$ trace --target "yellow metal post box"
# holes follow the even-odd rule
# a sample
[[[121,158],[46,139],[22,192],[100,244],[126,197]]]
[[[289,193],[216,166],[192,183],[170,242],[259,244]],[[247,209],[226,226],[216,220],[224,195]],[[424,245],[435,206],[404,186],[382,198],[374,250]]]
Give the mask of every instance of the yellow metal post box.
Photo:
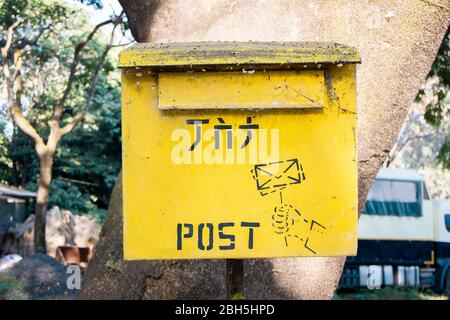
[[[355,255],[357,245],[356,81],[356,65],[361,59],[354,48],[328,43],[217,43],[138,44],[120,54],[119,65],[122,69],[122,84],[124,259],[147,259],[239,258]]]

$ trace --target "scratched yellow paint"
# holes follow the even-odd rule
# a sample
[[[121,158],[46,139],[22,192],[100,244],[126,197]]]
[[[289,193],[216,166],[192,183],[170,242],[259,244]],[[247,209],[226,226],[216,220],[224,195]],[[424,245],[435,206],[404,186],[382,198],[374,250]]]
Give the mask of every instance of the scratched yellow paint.
[[[152,259],[236,258],[355,255],[357,243],[357,202],[356,121],[356,83],[355,60],[348,63],[325,61],[323,65],[306,64],[309,60],[304,56],[305,65],[289,66],[288,61],[275,63],[268,68],[267,60],[261,68],[256,58],[252,63],[253,72],[222,69],[219,73],[213,63],[211,69],[205,64],[193,69],[187,66],[184,74],[182,68],[155,67],[154,61],[135,68],[130,60],[122,63],[123,185],[124,259]],[[152,61],[152,48],[139,52]],[[251,47],[246,46],[247,54],[251,56]],[[267,50],[265,57],[276,51]],[[257,52],[265,49],[260,43]],[[240,86],[244,94],[237,93]],[[174,58],[170,65],[177,65]]]

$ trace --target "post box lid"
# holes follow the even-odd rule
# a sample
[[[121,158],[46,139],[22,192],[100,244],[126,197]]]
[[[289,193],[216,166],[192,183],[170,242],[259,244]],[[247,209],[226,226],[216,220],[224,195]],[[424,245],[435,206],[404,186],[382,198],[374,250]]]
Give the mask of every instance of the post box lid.
[[[151,67],[157,70],[196,70],[200,69],[209,70],[238,70],[246,67],[254,69],[288,69],[303,65],[319,64],[360,63],[360,55],[355,48],[335,43],[321,42],[192,42],[190,43],[139,43],[121,52],[119,56],[119,67]]]

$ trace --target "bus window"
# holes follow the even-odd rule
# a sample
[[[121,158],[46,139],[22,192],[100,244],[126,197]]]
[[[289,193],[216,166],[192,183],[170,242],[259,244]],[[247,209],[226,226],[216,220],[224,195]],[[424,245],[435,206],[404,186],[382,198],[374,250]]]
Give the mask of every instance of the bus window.
[[[375,181],[369,193],[364,212],[365,214],[376,215],[411,216],[421,216],[421,182],[407,181],[385,180],[380,179]]]

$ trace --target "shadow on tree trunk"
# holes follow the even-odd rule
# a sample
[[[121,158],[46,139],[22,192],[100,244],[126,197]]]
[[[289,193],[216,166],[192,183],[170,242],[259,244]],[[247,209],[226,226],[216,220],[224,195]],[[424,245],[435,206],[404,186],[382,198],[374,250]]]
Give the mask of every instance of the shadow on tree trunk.
[[[79,299],[208,299],[226,299],[226,287],[225,260],[166,260],[144,261],[123,261],[122,204],[122,177],[120,173],[113,191],[107,217],[98,242],[94,250],[94,256],[89,266],[85,280],[81,291],[77,297]]]
[[[143,261],[123,261],[122,202],[122,177],[120,173],[113,191],[107,218],[101,232],[99,241],[94,250],[94,255],[89,265],[81,291],[76,299],[227,299],[226,280],[226,260],[165,260]],[[316,299],[331,298],[344,262],[345,258],[333,258],[320,257],[316,258],[245,259],[244,295],[246,299]],[[311,270],[322,270],[322,272],[311,272]],[[317,275],[321,279],[314,279]],[[296,282],[296,286],[291,285]]]

